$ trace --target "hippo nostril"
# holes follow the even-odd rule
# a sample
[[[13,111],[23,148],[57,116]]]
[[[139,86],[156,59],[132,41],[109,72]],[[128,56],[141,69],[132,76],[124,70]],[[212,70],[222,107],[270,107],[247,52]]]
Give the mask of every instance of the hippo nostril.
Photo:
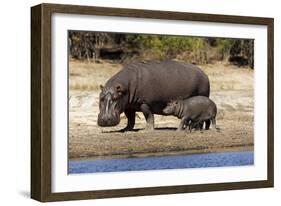
[[[99,118],[99,121],[103,124],[105,124],[107,120],[107,118],[103,116]]]

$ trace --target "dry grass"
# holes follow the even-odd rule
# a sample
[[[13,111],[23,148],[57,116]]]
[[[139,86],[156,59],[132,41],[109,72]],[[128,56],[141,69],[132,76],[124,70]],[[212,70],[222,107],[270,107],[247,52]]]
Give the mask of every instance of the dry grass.
[[[248,67],[242,67],[240,68],[236,66],[223,62],[217,62],[216,64],[200,65],[198,66],[209,76],[211,88],[211,91],[220,91],[225,90],[246,91],[244,90],[252,91],[253,89],[253,70]]]
[[[95,90],[99,90],[101,84],[104,84],[113,74],[118,72],[122,67],[123,66],[119,64],[103,63],[92,63],[75,61],[71,61],[69,65],[69,78],[70,76],[69,86],[70,90],[88,90],[90,91]]]

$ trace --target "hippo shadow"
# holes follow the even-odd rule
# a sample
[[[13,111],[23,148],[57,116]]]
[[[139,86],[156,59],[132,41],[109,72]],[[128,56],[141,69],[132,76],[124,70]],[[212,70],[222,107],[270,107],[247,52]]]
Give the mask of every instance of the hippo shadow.
[[[145,128],[139,128],[137,129],[133,129],[129,131],[125,131],[122,129],[118,130],[106,131],[101,132],[103,133],[120,133],[133,132],[146,131]],[[155,128],[154,131],[175,131],[178,129],[174,127],[161,127],[159,128]]]
[[[162,127],[158,128],[156,128],[154,129],[160,131],[165,130],[175,131],[178,129],[175,127]]]
[[[122,129],[118,130],[106,131],[101,132],[104,133],[120,133],[133,132],[137,132],[141,130],[145,130],[143,129],[133,129],[129,131],[125,131]]]

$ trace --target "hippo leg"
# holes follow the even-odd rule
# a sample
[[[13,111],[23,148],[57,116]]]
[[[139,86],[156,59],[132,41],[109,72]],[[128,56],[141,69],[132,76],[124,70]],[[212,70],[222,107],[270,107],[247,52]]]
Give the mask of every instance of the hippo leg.
[[[183,117],[180,122],[179,127],[178,126],[177,131],[181,131],[184,130],[184,127],[187,121],[187,118],[185,117]]]
[[[200,129],[200,121],[192,121],[190,129],[190,133],[194,127],[195,129],[196,130]]]
[[[189,132],[192,132],[192,130],[194,127],[194,123],[191,121],[189,125]]]
[[[210,125],[211,121],[210,120],[206,120],[205,123],[205,129],[208,130],[209,130]]]
[[[216,119],[213,117],[212,116],[211,120],[213,128],[217,129],[216,124]]]
[[[196,131],[199,130],[201,131],[203,127],[204,122],[199,122],[196,126],[195,124],[195,129]]]
[[[212,129],[213,127],[217,130],[215,131],[220,131],[221,130],[218,126],[217,128],[216,122],[216,118],[214,117],[211,119],[212,123]]]
[[[204,122],[205,121],[203,121],[199,123],[199,130],[202,131],[203,130]]]
[[[125,114],[128,120],[127,125],[124,129],[121,130],[123,131],[132,131],[134,127],[135,123],[135,120],[136,112],[131,110],[127,110],[126,109]]]
[[[140,107],[140,108],[144,115],[146,119],[147,124],[146,126],[146,130],[154,130],[154,116],[149,107],[147,104],[142,104]]]
[[[190,123],[189,126],[189,128],[188,128],[191,133],[192,129],[192,123]]]

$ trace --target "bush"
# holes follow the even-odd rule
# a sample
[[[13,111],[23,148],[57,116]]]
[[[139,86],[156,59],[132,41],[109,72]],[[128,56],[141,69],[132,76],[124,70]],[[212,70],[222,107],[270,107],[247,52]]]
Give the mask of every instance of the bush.
[[[252,40],[229,39],[223,38],[214,38],[192,37],[180,36],[158,35],[134,34],[109,33],[103,32],[83,32],[69,31],[70,55],[73,58],[82,60],[87,59],[88,61],[92,59],[95,60],[102,59],[123,61],[137,58],[144,59],[154,59],[158,60],[169,59],[175,59],[187,61],[198,64],[210,63],[213,61],[228,61],[235,64],[241,65],[248,65],[253,68],[254,61],[253,58],[253,51],[254,41]]]

